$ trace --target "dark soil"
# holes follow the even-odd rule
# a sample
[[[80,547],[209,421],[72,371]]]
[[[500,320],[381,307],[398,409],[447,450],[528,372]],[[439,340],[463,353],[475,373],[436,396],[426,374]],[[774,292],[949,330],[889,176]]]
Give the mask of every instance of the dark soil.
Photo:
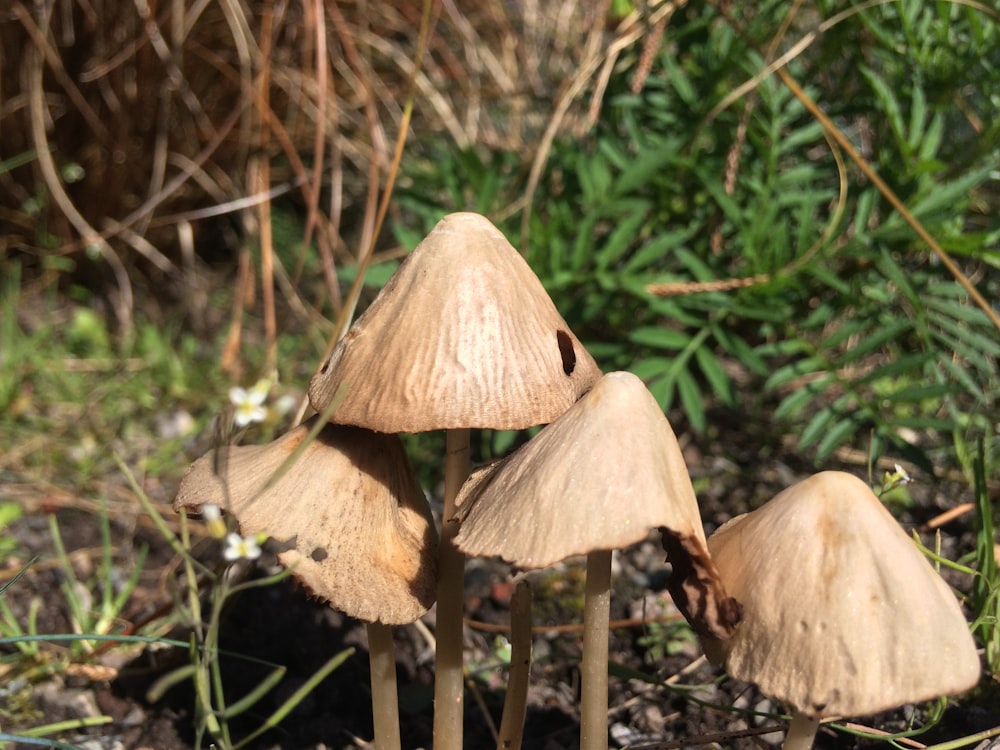
[[[727,678],[700,659],[698,643],[681,627],[665,587],[668,570],[655,532],[647,542],[616,555],[611,658],[609,745],[619,747],[779,747],[782,710],[751,686]],[[357,651],[315,690],[275,729],[250,745],[254,749],[366,748],[372,736],[365,630],[361,624],[315,601],[289,581],[244,592],[227,612],[221,648],[246,658],[225,657],[222,666],[229,701],[248,693],[270,670],[259,662],[285,665],[288,674],[254,708],[230,723],[235,738],[247,735],[332,655],[351,646]],[[107,714],[112,723],[63,737],[81,747],[186,750],[195,746],[191,681],[184,681],[151,704],[145,694],[154,681],[187,662],[187,652],[176,648],[109,649],[86,661],[103,669],[67,668],[64,647],[45,646],[46,663],[63,665],[45,676],[44,662],[29,675],[7,666],[3,730],[13,731],[64,719]],[[573,561],[529,575],[534,594],[536,632],[524,748],[544,750],[577,747],[580,633],[571,627],[581,621],[582,567]],[[100,516],[94,504],[54,488],[22,483],[8,473],[2,495],[19,499],[28,511],[13,527],[20,553],[8,562],[8,577],[32,555],[39,558],[3,595],[22,623],[34,597],[41,600],[37,629],[44,634],[73,632],[61,586],[66,577],[54,560],[47,515],[54,512],[79,578],[86,579],[100,562]],[[699,494],[707,533],[732,515],[755,506],[812,470],[779,451],[764,455],[744,433],[738,440],[721,432],[700,442],[686,441],[685,451]],[[467,568],[465,659],[470,668],[466,705],[466,748],[495,747],[489,726],[499,722],[506,674],[495,656],[497,633],[488,627],[507,623],[512,570],[497,561],[471,560]],[[151,548],[139,585],[122,614],[128,622],[170,630],[166,635],[186,642],[189,630],[173,618],[180,570],[172,551],[144,519],[125,487],[109,491],[116,569],[126,578],[142,545]],[[426,636],[416,625],[396,628],[403,748],[431,747],[433,654]],[[985,677],[982,689],[951,703],[940,724],[916,740],[927,744],[1000,725],[1000,690]],[[914,491],[915,504],[896,513],[907,528],[918,527],[943,510],[969,498],[962,485],[920,477]],[[929,706],[920,705],[857,720],[862,725],[893,733],[927,721]],[[968,513],[942,529],[943,554],[954,559],[973,549],[972,515]],[[822,731],[816,746],[826,748],[863,747],[869,742],[841,732]],[[168,517],[172,487],[150,487]],[[266,557],[242,574],[253,577],[271,573]],[[214,539],[204,538],[195,543],[205,557],[216,555]],[[951,577],[959,589],[970,584],[960,577]],[[433,609],[424,620],[433,633]],[[844,466],[859,475],[866,473],[858,466]]]

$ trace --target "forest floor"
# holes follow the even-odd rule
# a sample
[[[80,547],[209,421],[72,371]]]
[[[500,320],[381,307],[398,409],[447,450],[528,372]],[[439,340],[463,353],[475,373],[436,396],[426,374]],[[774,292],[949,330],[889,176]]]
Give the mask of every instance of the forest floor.
[[[3,600],[15,621],[39,634],[73,634],[64,561],[69,559],[78,582],[93,581],[102,576],[123,582],[136,572],[136,587],[116,611],[115,633],[133,628],[186,642],[191,632],[179,616],[181,561],[151,521],[115,463],[77,487],[66,471],[44,475],[27,460],[32,441],[11,425],[32,406],[21,405],[22,412],[7,416],[0,479],[0,502],[16,502],[24,513],[4,529],[3,582],[27,570],[4,591]],[[729,678],[702,658],[698,642],[676,611],[665,588],[669,569],[655,531],[647,541],[616,553],[613,580],[609,744],[616,747],[778,747],[782,736],[781,706],[762,696],[755,687]],[[372,737],[365,630],[361,624],[312,599],[288,579],[278,584],[247,590],[227,609],[221,634],[222,664],[225,692],[233,701],[258,685],[274,663],[288,668],[284,678],[249,711],[230,722],[233,738],[243,737],[271,713],[329,657],[350,646],[357,651],[319,685],[276,727],[248,746],[292,750],[364,748]],[[79,748],[185,750],[194,747],[195,701],[190,680],[182,681],[154,702],[146,694],[155,681],[190,659],[186,649],[161,645],[113,645],[85,654],[64,643],[44,643],[31,658],[11,643],[0,647],[0,723],[9,734],[60,721],[109,717],[110,723],[57,735]],[[546,750],[578,747],[583,564],[577,559],[527,575],[534,594],[533,658],[524,748]],[[796,456],[794,436],[774,435],[767,421],[719,411],[708,435],[681,435],[681,443],[697,491],[707,534],[733,515],[757,506],[816,469]],[[508,622],[513,570],[496,560],[469,560],[466,576],[466,748],[495,747],[491,728],[499,722],[506,679],[503,632]],[[433,609],[419,624],[395,628],[404,749],[432,745]],[[962,478],[934,478],[908,467],[915,481],[890,509],[907,531],[917,530],[926,544],[936,544],[927,523],[973,497]],[[906,745],[919,747],[1000,726],[1000,692],[997,681],[985,675],[977,691],[949,700],[941,722]],[[144,476],[141,487],[176,531],[179,527],[170,505],[183,469],[205,449],[205,435],[188,439],[173,460],[175,470]],[[926,724],[935,704],[921,704],[855,720],[856,727],[894,733]],[[974,513],[965,513],[939,528],[942,555],[955,561],[975,549]],[[164,402],[138,428],[118,432],[156,441],[174,407]],[[880,743],[841,730],[823,729],[818,747],[851,748]],[[191,548],[203,560],[219,559],[218,544],[196,523]],[[866,457],[844,454],[823,466],[867,477]],[[258,562],[241,566],[237,574],[251,579],[275,572],[266,552]],[[969,577],[945,570],[949,582],[963,595],[972,587]],[[60,556],[52,531],[57,526],[65,554]],[[879,478],[893,465],[891,459],[873,473]],[[149,549],[140,569],[140,549]]]

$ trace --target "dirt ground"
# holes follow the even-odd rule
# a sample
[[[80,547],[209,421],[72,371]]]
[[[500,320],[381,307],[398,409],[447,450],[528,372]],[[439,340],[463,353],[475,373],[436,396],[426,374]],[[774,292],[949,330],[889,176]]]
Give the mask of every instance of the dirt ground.
[[[781,709],[749,685],[730,680],[702,660],[697,642],[682,628],[665,588],[668,569],[655,532],[648,541],[620,553],[615,558],[609,725],[611,747],[779,747],[781,720],[746,713],[774,714]],[[258,749],[364,748],[372,736],[365,632],[361,625],[309,597],[289,581],[243,593],[228,611],[220,645],[227,651],[287,666],[287,676],[258,705],[231,725],[236,738],[253,729],[330,656],[349,646],[358,650],[299,705],[279,726],[249,746]],[[145,693],[153,681],[188,659],[182,648],[133,648],[108,650],[91,661],[102,669],[74,668],[36,681],[28,692],[7,677],[4,689],[9,717],[19,695],[21,719],[3,725],[6,732],[64,719],[108,715],[112,723],[62,738],[82,748],[178,750],[193,748],[193,696],[189,681],[174,687],[159,702],[149,703]],[[572,561],[531,575],[536,626],[524,748],[556,750],[578,747],[578,710],[582,566]],[[22,500],[28,513],[13,526],[21,560],[37,554],[38,560],[4,595],[16,614],[23,617],[33,597],[41,600],[38,630],[44,633],[71,632],[46,515],[55,512],[68,551],[83,576],[95,563],[102,542],[95,504],[68,491],[20,482],[7,475],[2,494]],[[708,532],[734,514],[751,508],[813,470],[780,451],[762,452],[744,428],[738,435],[722,430],[703,440],[682,439]],[[505,676],[492,627],[507,623],[512,570],[496,560],[470,560],[467,570],[465,648],[470,672],[466,704],[466,748],[495,747],[489,725],[499,723]],[[121,575],[126,576],[141,544],[151,549],[139,585],[123,614],[130,623],[170,618],[179,563],[121,483],[111,494],[109,506]],[[432,610],[424,620],[426,627],[396,627],[403,748],[430,747],[432,739]],[[940,725],[915,740],[926,745],[1000,725],[1000,688],[986,677],[978,691],[951,701]],[[907,529],[918,528],[947,508],[971,498],[961,484],[917,476],[912,505],[896,514]],[[228,659],[222,664],[227,695],[238,698],[258,683],[267,670],[244,659]],[[929,706],[920,705],[857,720],[860,725],[892,732],[925,722]],[[942,527],[942,552],[953,559],[973,549],[972,515],[968,514]],[[842,732],[820,731],[818,748],[868,747],[870,742]],[[175,486],[146,487],[167,515]],[[242,574],[258,577],[270,572],[266,555]],[[195,547],[210,557],[214,540],[205,537]],[[841,467],[864,477],[865,467],[845,461]],[[168,636],[186,641],[186,630],[176,625]],[[948,580],[960,589],[970,582],[951,575]],[[641,672],[652,681],[627,677]]]

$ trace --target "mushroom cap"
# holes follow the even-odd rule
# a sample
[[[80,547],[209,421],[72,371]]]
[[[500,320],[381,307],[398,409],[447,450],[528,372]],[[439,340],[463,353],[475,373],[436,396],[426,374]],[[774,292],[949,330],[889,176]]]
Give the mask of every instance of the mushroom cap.
[[[498,555],[522,568],[542,568],[565,558],[601,549],[619,549],[645,539],[652,528],[666,527],[681,536],[698,540],[704,548],[705,538],[694,493],[675,435],[659,407],[640,379],[625,371],[604,375],[589,393],[512,455],[473,472],[456,499],[461,526],[455,541],[461,552],[483,556]]]
[[[460,428],[520,429],[552,421],[566,410],[601,374],[597,364],[568,328],[533,271],[502,234],[485,218],[472,212],[446,215],[400,266],[364,314],[359,317],[310,384],[309,395],[313,408],[322,413],[335,397],[340,400],[330,420],[390,433]]]
[[[744,619],[734,636],[725,642],[705,641],[706,654],[715,662],[723,661],[731,676],[756,683],[763,692],[792,705],[800,712],[810,717],[866,715],[911,702],[962,692],[977,684],[981,669],[973,639],[955,596],[863,480],[846,473],[821,472],[789,488],[757,510],[732,519],[709,538],[709,548],[727,590],[744,605]]]
[[[335,608],[364,621],[391,624],[410,623],[423,615],[434,602],[436,585],[436,533],[426,499],[420,489],[398,438],[348,426],[327,424],[294,462],[269,485],[270,478],[306,438],[312,422],[304,423],[266,446],[230,446],[196,460],[182,480],[173,508],[198,511],[204,504],[213,503],[234,516],[243,535],[265,533],[284,547],[276,556],[311,593],[329,602]]]

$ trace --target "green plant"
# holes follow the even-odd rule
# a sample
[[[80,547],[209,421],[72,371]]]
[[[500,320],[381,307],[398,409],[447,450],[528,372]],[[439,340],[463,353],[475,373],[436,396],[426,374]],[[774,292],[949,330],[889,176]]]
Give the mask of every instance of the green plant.
[[[22,516],[23,510],[21,506],[15,503],[7,501],[0,501],[0,559],[5,559],[17,549],[17,542],[13,537],[8,535],[8,527]]]
[[[227,528],[225,523],[217,514],[207,513],[206,518],[210,535],[224,545],[223,564],[211,568],[192,556],[190,534],[186,514],[182,513],[180,534],[176,536],[119,458],[119,463],[140,503],[158,530],[183,561],[186,585],[182,591],[185,621],[192,629],[188,645],[190,662],[161,677],[148,691],[147,698],[156,702],[169,688],[191,679],[195,696],[196,735],[195,746],[200,749],[208,737],[210,746],[230,750],[243,747],[278,724],[324,679],[354,653],[353,647],[332,656],[252,731],[242,738],[234,738],[229,722],[250,710],[281,681],[286,671],[285,667],[261,662],[271,670],[251,691],[233,701],[224,691],[220,661],[219,635],[225,608],[232,598],[247,590],[277,584],[289,575],[288,569],[264,578],[235,582],[230,575],[232,562],[259,557],[262,539],[242,537]],[[207,587],[208,614],[204,613],[202,601],[202,581]]]
[[[682,620],[662,622],[655,621],[644,624],[644,632],[636,641],[645,651],[645,660],[651,664],[663,661],[666,657],[682,652],[697,640],[688,623]]]
[[[78,746],[47,738],[50,735],[56,735],[109,724],[114,720],[109,716],[103,715],[101,716],[57,722],[36,727],[13,734],[0,731],[0,742],[14,742],[20,745],[29,745],[53,748],[57,750],[80,750]]]
[[[4,312],[0,323],[0,376],[0,409],[7,411],[22,385],[23,375],[17,366],[24,354],[24,346],[18,333],[17,312],[21,278],[21,270],[19,264],[10,264],[10,270],[5,276],[0,289],[0,308]]]
[[[4,593],[20,579],[35,560],[33,559],[0,588],[0,641],[13,645],[17,652],[3,658],[3,662],[12,666],[15,671],[15,677],[6,681],[1,691],[4,701],[0,713],[0,725],[9,723],[28,724],[38,717],[38,711],[34,704],[33,682],[57,668],[45,660],[40,647],[43,637],[39,635],[37,622],[41,601],[41,597],[31,597],[26,624],[23,628],[4,598]],[[47,739],[47,735],[109,723],[112,717],[98,716],[41,725],[12,734],[0,730],[0,743],[13,742],[70,750],[78,750],[73,746],[54,740]]]
[[[777,431],[798,433],[798,450],[820,462],[844,446],[907,458],[929,471],[954,457],[949,446],[922,436],[961,429],[967,442],[982,434],[998,391],[996,332],[989,316],[970,299],[966,289],[916,241],[912,230],[876,187],[850,168],[798,94],[765,70],[780,43],[796,49],[783,62],[793,78],[812,82],[806,91],[851,138],[863,130],[870,162],[946,252],[955,256],[988,300],[1000,296],[1000,227],[991,218],[999,100],[990,93],[1000,81],[1000,69],[990,52],[1000,35],[994,13],[957,4],[883,3],[848,10],[828,1],[809,9],[772,3],[736,18],[709,3],[671,20],[670,46],[659,53],[641,88],[633,87],[631,58],[611,76],[596,125],[584,138],[555,139],[533,198],[531,221],[522,248],[565,317],[605,369],[630,369],[644,379],[666,410],[678,406],[695,432],[710,430],[712,408],[773,416]],[[506,155],[464,153],[413,167],[414,187],[400,194],[400,204],[426,222],[443,206],[470,206],[503,216],[524,188],[523,173],[509,167]],[[754,399],[734,386],[733,372],[763,385]],[[861,37],[871,42],[856,56],[845,40]],[[949,94],[967,85],[959,110]]]
[[[13,638],[15,647],[19,653],[3,659],[4,662],[15,661],[25,659],[34,664],[41,661],[38,644],[29,640],[18,640],[29,634],[33,635],[37,633],[37,620],[41,602],[40,597],[33,597],[29,605],[26,629],[22,627],[14,613],[3,596],[4,592],[19,580],[34,561],[34,559],[26,565],[9,581],[0,588],[0,637]]]
[[[101,557],[93,576],[83,581],[76,574],[73,563],[63,544],[59,523],[55,514],[49,514],[49,529],[56,553],[56,557],[64,574],[61,589],[69,611],[68,615],[74,632],[103,635],[111,634],[121,621],[122,611],[136,587],[144,565],[147,549],[144,545],[137,554],[128,577],[121,582],[114,556],[115,545],[112,540],[111,525],[106,499],[102,497],[99,516],[101,539]],[[93,644],[83,639],[73,641],[72,647],[77,657],[92,652]]]
[[[64,579],[60,588],[74,633],[66,634],[39,633],[38,620],[42,597],[32,597],[22,623],[2,595],[18,582],[28,566],[0,589],[0,643],[16,649],[2,660],[16,671],[5,687],[7,698],[0,719],[23,727],[32,723],[35,710],[31,701],[33,683],[63,671],[71,661],[85,660],[95,653],[98,642],[106,648],[129,643],[170,645],[189,649],[191,663],[162,677],[150,690],[150,700],[157,700],[168,688],[190,678],[195,686],[198,748],[208,734],[216,747],[241,748],[266,731],[276,726],[315,686],[354,652],[351,648],[334,655],[244,738],[233,738],[228,722],[249,710],[284,677],[285,667],[264,663],[271,671],[252,691],[231,702],[223,692],[219,656],[245,657],[220,650],[218,640],[225,605],[242,591],[279,582],[286,574],[235,584],[229,575],[230,562],[213,569],[200,564],[191,554],[190,535],[183,518],[180,537],[176,537],[119,459],[120,464],[140,502],[166,540],[184,560],[186,579],[184,620],[193,628],[189,643],[156,636],[157,624],[151,623],[146,630],[154,635],[121,634],[116,625],[139,580],[145,558],[145,547],[139,552],[126,579],[120,580],[107,504],[102,501],[100,512],[101,553],[93,575],[84,579],[77,574],[71,553],[63,544],[61,526],[54,513],[49,515],[49,529]],[[37,726],[9,734],[0,731],[0,740],[72,749],[71,745],[48,738],[112,721],[109,716]],[[260,554],[255,541],[230,533],[220,519],[211,529],[226,546],[223,556],[228,562]],[[203,618],[201,581],[209,580],[209,614]],[[68,650],[48,651],[45,644],[69,642]]]
[[[54,513],[49,515],[49,530],[55,550],[55,559],[64,573],[60,587],[67,610],[66,614],[75,632],[102,635],[112,633],[121,621],[121,614],[136,586],[142,571],[146,553],[145,548],[141,549],[134,560],[131,573],[122,581],[119,575],[119,562],[115,560],[115,546],[111,537],[111,524],[106,502],[102,499],[99,516],[101,539],[101,556],[93,575],[83,580],[77,574],[70,554],[65,549],[58,520]],[[82,638],[73,640],[69,654],[53,660],[50,653],[43,653],[38,637],[38,618],[42,603],[41,596],[31,596],[24,623],[20,622],[9,604],[0,596],[0,635],[12,639],[18,652],[12,660],[34,676],[61,671],[71,659],[83,658],[93,650],[93,644]],[[3,590],[14,584],[29,567],[29,563]]]
[[[984,448],[981,442],[974,466],[974,485],[977,526],[975,559],[978,574],[975,578],[972,593],[972,605],[977,615],[973,627],[985,647],[986,668],[995,676],[1000,674],[1000,567],[997,562],[998,548],[995,531],[996,512],[990,500],[985,471],[986,460]]]

